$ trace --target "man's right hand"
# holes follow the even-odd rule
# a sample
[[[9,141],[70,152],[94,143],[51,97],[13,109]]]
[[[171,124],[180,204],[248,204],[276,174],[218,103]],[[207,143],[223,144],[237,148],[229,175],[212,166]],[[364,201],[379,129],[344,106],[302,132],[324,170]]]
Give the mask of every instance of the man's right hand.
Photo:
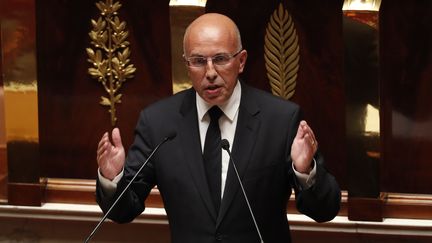
[[[120,132],[118,128],[114,128],[112,132],[112,144],[110,140],[108,132],[104,133],[98,145],[97,154],[97,160],[100,172],[102,176],[112,181],[123,169],[125,161],[125,151],[123,146],[121,140]]]

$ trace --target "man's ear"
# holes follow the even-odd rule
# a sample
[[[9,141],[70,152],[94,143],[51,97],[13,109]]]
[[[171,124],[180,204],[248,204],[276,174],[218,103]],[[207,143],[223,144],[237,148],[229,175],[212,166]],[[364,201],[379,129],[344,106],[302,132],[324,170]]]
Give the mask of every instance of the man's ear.
[[[247,52],[246,50],[242,50],[239,54],[240,57],[239,58],[240,64],[239,69],[239,73],[242,73],[244,69],[246,63],[247,57]]]

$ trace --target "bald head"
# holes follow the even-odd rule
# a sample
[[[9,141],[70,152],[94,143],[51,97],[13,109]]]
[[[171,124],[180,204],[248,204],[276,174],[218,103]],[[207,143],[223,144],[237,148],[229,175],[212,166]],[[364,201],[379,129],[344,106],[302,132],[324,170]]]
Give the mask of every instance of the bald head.
[[[233,21],[224,15],[213,13],[209,13],[201,16],[192,22],[187,29],[184,38],[184,57],[190,79],[195,90],[200,97],[207,103],[211,105],[221,105],[226,103],[231,96],[238,81],[238,75],[243,72],[247,57],[247,51],[242,49],[241,44],[240,35],[237,27]],[[191,60],[196,60],[200,60],[192,65]]]
[[[237,51],[242,50],[241,38],[240,33],[235,23],[231,19],[224,15],[216,13],[209,13],[202,15],[193,21],[187,28],[184,35],[183,46],[185,55],[191,44],[191,40],[194,41],[202,35],[222,35],[229,41],[233,42]]]

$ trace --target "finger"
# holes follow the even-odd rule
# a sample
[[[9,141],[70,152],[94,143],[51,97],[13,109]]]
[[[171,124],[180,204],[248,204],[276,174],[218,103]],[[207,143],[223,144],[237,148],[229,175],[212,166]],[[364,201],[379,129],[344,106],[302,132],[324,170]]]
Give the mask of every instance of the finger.
[[[103,152],[99,152],[98,150],[97,155],[97,159],[98,165],[102,156]]]
[[[305,122],[303,124],[302,122],[303,128],[305,133],[309,134],[309,135],[313,141],[314,144],[318,143],[317,142],[315,135],[313,131],[309,125]]]
[[[111,148],[112,148],[111,142],[110,142],[108,137],[108,133],[106,132],[103,136],[100,142],[99,143],[97,151],[97,157],[98,163],[101,157],[101,154],[105,153],[105,154],[109,153]]]
[[[296,133],[296,138],[303,138],[305,134],[303,127],[304,127],[305,121],[301,121],[298,127],[297,134]]]
[[[304,140],[307,145],[313,146],[315,142],[312,137],[311,137],[309,133],[306,133],[304,137]]]
[[[98,144],[98,149],[105,143],[108,138],[108,134],[106,131],[101,138]]]
[[[114,146],[119,148],[123,147],[121,139],[120,130],[118,128],[114,128],[112,132],[112,138]]]
[[[312,130],[309,128],[306,133],[307,133],[310,138],[310,141],[311,139],[313,145],[317,143],[317,142],[315,138],[315,136]]]
[[[316,148],[318,145],[318,141],[317,141],[313,132],[309,133],[311,134],[311,138],[313,139],[313,144]]]
[[[314,141],[316,141],[316,139],[315,135],[313,131],[310,127],[309,125],[308,128],[308,132]]]
[[[108,146],[108,142],[110,141],[106,141],[102,144],[101,144],[97,151],[97,153],[98,155],[104,153],[102,152],[107,151],[110,146],[109,144]]]
[[[98,154],[97,159],[98,165],[101,166],[106,157],[107,152],[106,150],[104,151],[100,154]]]
[[[311,135],[310,134],[306,134],[305,137],[305,143],[308,148],[309,146],[309,148],[314,154],[317,151],[318,145],[317,141],[313,139]]]
[[[108,133],[106,132],[103,136],[99,142],[98,147],[98,152],[103,149],[106,149],[108,143],[109,144],[110,142],[108,137]]]

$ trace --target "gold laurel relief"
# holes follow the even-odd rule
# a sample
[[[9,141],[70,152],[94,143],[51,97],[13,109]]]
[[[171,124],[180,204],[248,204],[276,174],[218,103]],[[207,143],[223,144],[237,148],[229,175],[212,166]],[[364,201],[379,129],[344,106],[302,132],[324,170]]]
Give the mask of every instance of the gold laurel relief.
[[[119,19],[117,10],[122,6],[119,1],[107,0],[105,2],[100,1],[95,4],[102,14],[97,20],[92,19],[91,22],[93,28],[89,34],[93,48],[86,48],[88,56],[88,60],[92,65],[87,71],[92,77],[102,84],[108,96],[101,96],[100,104],[104,106],[108,106],[111,117],[111,125],[115,126],[117,120],[115,104],[121,103],[122,94],[118,93],[122,85],[127,79],[132,78],[136,69],[133,64],[130,64],[130,54],[129,43],[127,40],[129,33],[126,29],[126,22]]]
[[[267,72],[267,76],[270,82],[272,93],[285,99],[290,99],[295,93],[297,74],[299,67],[299,52],[298,37],[292,19],[287,10],[285,10],[281,2],[279,6],[273,13],[268,24],[266,29],[264,51],[265,64]]]

